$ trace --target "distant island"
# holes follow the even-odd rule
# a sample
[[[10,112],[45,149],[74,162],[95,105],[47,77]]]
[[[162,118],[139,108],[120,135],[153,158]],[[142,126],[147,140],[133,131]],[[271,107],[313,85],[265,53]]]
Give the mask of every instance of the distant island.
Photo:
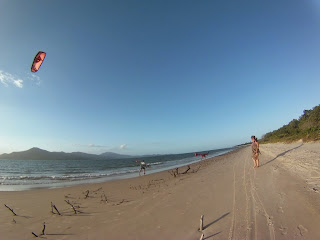
[[[19,152],[14,152],[9,154],[5,153],[0,155],[0,159],[13,160],[94,160],[113,159],[117,159],[132,158],[136,156],[134,156],[119,154],[111,152],[107,152],[97,155],[99,154],[91,154],[80,152],[64,153],[66,152],[52,152],[48,151],[38,148],[35,147],[28,150]]]
[[[311,141],[316,141],[320,140],[320,104],[311,110],[304,110],[303,115],[300,116],[299,119],[293,119],[289,124],[285,125],[277,130],[267,133],[262,137],[261,142],[263,143],[286,142],[288,143],[300,140],[302,140],[306,142]]]

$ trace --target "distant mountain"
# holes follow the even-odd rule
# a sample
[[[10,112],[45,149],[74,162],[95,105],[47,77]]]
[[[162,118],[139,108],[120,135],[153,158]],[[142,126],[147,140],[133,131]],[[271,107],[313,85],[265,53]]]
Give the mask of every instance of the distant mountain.
[[[64,153],[66,152],[51,152],[38,148],[35,147],[28,150],[19,152],[13,152],[9,154],[4,154],[0,155],[0,159],[26,160],[91,160],[95,159],[99,160],[108,159],[115,159],[128,158],[133,157],[128,155],[123,155],[110,152],[107,152],[99,155],[80,152]]]
[[[134,157],[134,156],[119,154],[111,152],[107,152],[100,154],[100,156],[110,159],[119,159],[130,158]]]

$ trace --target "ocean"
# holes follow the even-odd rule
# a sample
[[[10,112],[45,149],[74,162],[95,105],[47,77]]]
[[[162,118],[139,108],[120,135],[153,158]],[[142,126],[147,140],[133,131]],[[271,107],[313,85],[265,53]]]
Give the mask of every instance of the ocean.
[[[193,155],[195,153],[186,153],[182,154],[157,155],[153,156],[122,159],[94,160],[5,160],[0,160],[0,191],[18,191],[39,188],[53,188],[70,186],[78,184],[103,182],[112,180],[137,177],[140,167],[139,163],[136,163],[136,159],[143,160],[151,166],[146,169],[146,174],[153,173],[179,167],[196,162],[201,161],[201,157]],[[236,147],[211,150],[206,158],[208,158],[224,154],[235,149]]]

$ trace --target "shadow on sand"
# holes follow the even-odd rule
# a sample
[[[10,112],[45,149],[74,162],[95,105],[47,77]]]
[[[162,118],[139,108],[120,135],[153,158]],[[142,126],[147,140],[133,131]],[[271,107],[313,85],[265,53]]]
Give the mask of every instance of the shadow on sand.
[[[270,163],[277,159],[279,157],[283,156],[289,152],[301,147],[303,144],[302,142],[302,144],[298,146],[288,150],[279,154],[274,158],[262,164],[261,163],[259,167],[261,167]]]
[[[204,230],[213,224],[217,222],[223,218],[230,214],[230,212],[227,213],[223,215],[217,219],[204,226],[203,229]],[[218,234],[217,232],[216,234]]]
[[[221,232],[222,231],[218,232],[207,237],[204,237],[204,239],[208,239],[217,235],[221,233]]]

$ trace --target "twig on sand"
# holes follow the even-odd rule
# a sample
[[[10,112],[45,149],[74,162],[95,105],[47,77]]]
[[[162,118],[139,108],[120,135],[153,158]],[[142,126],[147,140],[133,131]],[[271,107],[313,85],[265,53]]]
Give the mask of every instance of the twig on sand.
[[[55,214],[53,210],[54,208],[58,214],[61,215],[56,206],[51,202],[51,205],[52,213]]]
[[[87,199],[89,195],[89,190],[87,190],[86,193],[85,199]]]
[[[33,232],[31,233],[36,237],[40,237],[38,235]]]
[[[195,173],[200,169],[201,165],[201,163],[196,170],[194,168],[192,172],[190,172],[188,171],[192,169],[191,168],[189,164],[187,167],[189,167],[183,172],[179,173],[179,168],[177,168],[173,170],[169,171],[171,170],[168,171],[170,174],[171,175],[174,177],[176,177],[182,174],[193,173]]]
[[[200,240],[203,240],[204,239],[204,235],[203,232],[200,238]]]
[[[101,194],[101,202],[105,202],[108,203],[108,202],[107,198],[104,192],[102,196]]]
[[[75,209],[76,208],[72,205],[74,204],[71,204],[69,200],[65,200],[65,202],[69,204],[72,208],[75,214],[77,214],[77,211],[80,213],[81,212]]]
[[[197,171],[200,169],[201,165],[201,163],[196,170],[193,170],[193,173],[199,172]]]
[[[99,189],[93,191],[93,192],[97,192],[103,189],[102,188],[101,186]]]
[[[13,216],[17,216],[17,215],[13,210],[13,209],[8,206],[5,204],[4,203],[5,207],[6,207],[15,215]]]
[[[183,172],[180,174],[185,174],[191,169],[189,165],[188,164],[188,168]]]
[[[204,217],[205,216],[201,215],[200,222],[200,226],[199,231],[202,231],[203,229],[203,221]]]
[[[45,231],[46,227],[45,222],[42,224],[44,224],[43,228],[42,233],[41,235],[45,235]]]
[[[170,171],[168,171],[172,176],[177,177],[179,174],[178,168],[175,169]]]

